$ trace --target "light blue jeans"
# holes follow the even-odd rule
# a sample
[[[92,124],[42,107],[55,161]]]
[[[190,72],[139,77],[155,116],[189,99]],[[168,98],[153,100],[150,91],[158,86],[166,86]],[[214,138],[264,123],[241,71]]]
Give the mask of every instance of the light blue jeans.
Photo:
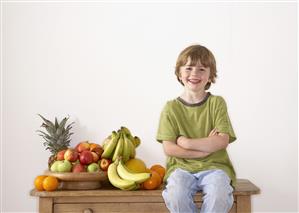
[[[234,200],[233,195],[233,189],[230,184],[231,181],[227,174],[223,171],[218,169],[204,171],[193,174],[181,169],[177,169],[168,177],[166,187],[162,193],[164,200],[167,207],[171,213],[194,213],[199,211],[194,202],[193,197],[198,191],[202,191],[203,195],[203,202],[200,211],[202,213],[227,213],[231,209]]]

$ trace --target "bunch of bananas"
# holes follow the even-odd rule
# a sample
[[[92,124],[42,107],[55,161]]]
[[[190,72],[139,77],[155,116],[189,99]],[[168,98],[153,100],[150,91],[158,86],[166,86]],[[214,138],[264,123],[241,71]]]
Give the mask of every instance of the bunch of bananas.
[[[151,174],[152,173],[134,173],[130,172],[121,159],[122,158],[117,158],[113,163],[109,165],[108,170],[108,178],[111,184],[116,187],[123,190],[135,190],[139,188],[141,183],[145,181],[150,178]]]
[[[112,159],[112,162],[116,161],[118,157],[122,156],[122,160],[123,162],[127,162],[130,158],[135,158],[136,154],[136,152],[135,148],[139,146],[141,142],[140,141],[139,137],[135,136],[136,137],[133,137],[129,129],[125,127],[121,127],[121,129],[117,131],[119,132],[113,131],[111,135],[104,140],[103,145],[104,152],[102,154],[102,158],[107,158]]]

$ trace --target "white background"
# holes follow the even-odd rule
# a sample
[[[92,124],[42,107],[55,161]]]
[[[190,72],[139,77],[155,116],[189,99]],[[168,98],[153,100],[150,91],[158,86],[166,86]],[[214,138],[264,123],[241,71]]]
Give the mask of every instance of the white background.
[[[137,151],[138,157],[144,160],[148,166],[157,163],[164,164],[165,158],[161,145],[155,139],[160,112],[167,100],[177,97],[184,88],[175,80],[174,67],[179,52],[190,44],[199,43],[209,48],[216,56],[219,79],[209,90],[214,94],[223,96],[227,102],[230,116],[238,139],[228,149],[239,178],[247,178],[261,188],[261,194],[252,196],[252,211],[257,212],[296,212],[298,199],[297,119],[297,5],[293,3],[136,3],[108,3],[8,2],[2,4],[2,107],[1,186],[2,212],[23,211],[32,212],[37,211],[37,198],[29,196],[35,176],[42,174],[47,167],[48,151],[44,150],[42,138],[37,135],[36,130],[40,129],[41,120],[36,113],[40,113],[51,120],[56,116],[60,119],[68,115],[75,124],[73,129],[72,146],[85,139],[99,143],[114,130],[123,125],[129,127],[134,134],[141,137],[142,144]]]

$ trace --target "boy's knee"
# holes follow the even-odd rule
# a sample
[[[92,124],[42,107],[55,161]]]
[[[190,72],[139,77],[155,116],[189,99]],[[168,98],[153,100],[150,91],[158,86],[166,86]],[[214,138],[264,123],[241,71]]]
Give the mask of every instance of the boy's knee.
[[[174,187],[170,187],[164,190],[162,193],[163,198],[168,209],[172,212],[197,212],[195,203],[194,205],[193,197],[190,191],[190,188],[189,190],[182,186],[176,186]]]
[[[219,206],[215,208],[217,208],[230,209],[233,204],[234,198],[233,199],[232,187],[223,185],[212,185],[214,186],[207,187],[205,191],[204,192],[204,198],[203,196],[204,202],[205,202],[209,205],[214,206]]]
[[[164,199],[165,200],[166,200],[177,203],[184,202],[190,197],[190,191],[188,191],[182,187],[178,186],[174,187],[173,187],[166,189],[168,190],[164,190],[162,194]]]

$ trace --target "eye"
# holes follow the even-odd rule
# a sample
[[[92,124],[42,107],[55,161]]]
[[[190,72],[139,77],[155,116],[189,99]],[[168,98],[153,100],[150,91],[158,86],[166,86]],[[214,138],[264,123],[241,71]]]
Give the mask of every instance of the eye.
[[[190,67],[186,67],[185,70],[190,71],[193,69]]]

